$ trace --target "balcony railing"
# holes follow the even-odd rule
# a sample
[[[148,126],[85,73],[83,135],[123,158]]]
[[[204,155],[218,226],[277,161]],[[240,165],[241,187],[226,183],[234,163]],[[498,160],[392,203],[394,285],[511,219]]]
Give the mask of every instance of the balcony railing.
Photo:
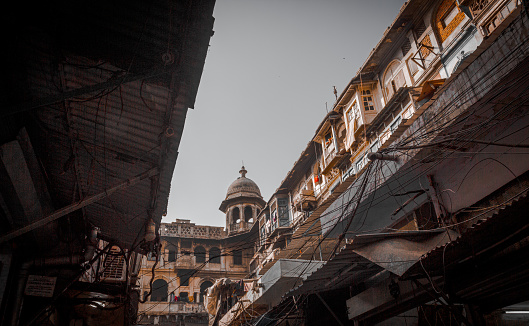
[[[203,303],[197,303],[175,302],[150,302],[150,301],[140,305],[140,310],[145,311],[149,314],[158,314],[162,313],[166,314],[181,313],[206,313]]]
[[[210,238],[221,239],[225,237],[226,233],[222,227],[199,226],[191,225],[179,224],[181,225],[170,226],[166,226],[162,225],[160,228],[160,235],[163,236],[176,237],[199,238]]]
[[[245,230],[248,230],[252,228],[253,224],[252,222],[242,222],[238,223],[234,223],[229,225],[229,233],[238,232]]]

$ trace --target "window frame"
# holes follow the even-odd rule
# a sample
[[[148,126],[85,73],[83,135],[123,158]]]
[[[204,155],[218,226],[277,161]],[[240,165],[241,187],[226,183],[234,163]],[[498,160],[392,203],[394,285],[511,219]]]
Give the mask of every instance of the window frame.
[[[374,93],[371,88],[366,88],[361,90],[361,92],[360,96],[362,101],[362,105],[363,107],[365,112],[370,111],[376,112],[376,106],[374,98]],[[366,100],[366,98],[370,98],[370,100]],[[368,103],[367,107],[366,103]],[[368,92],[369,94],[365,93]]]

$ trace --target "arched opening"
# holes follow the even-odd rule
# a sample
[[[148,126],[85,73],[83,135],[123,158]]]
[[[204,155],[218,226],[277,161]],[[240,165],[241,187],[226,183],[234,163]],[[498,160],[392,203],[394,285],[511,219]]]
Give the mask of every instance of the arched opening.
[[[246,222],[254,223],[253,222],[253,212],[252,207],[248,206],[247,205],[244,209],[244,218]]]
[[[205,297],[207,293],[207,289],[213,285],[214,284],[210,281],[204,281],[200,286],[200,302],[203,303],[204,301],[204,295]]]
[[[206,252],[205,248],[201,246],[197,246],[194,251],[195,259],[196,263],[202,263],[206,262]]]
[[[221,263],[221,252],[219,248],[214,247],[210,249],[209,254],[209,261],[210,263],[219,264]]]
[[[166,281],[162,279],[158,279],[153,282],[152,287],[152,295],[151,293],[150,301],[163,301],[161,302],[167,301],[168,293],[168,285]]]
[[[386,95],[387,102],[399,88],[405,86],[406,84],[403,72],[400,68],[400,61],[396,60],[390,63],[386,69],[383,80],[384,88]]]
[[[232,211],[232,223],[240,223],[240,217],[241,219],[240,212],[240,211],[238,207],[234,207]]]
[[[175,262],[177,257],[177,250],[175,246],[173,245],[169,245],[165,248],[168,249],[168,262]]]

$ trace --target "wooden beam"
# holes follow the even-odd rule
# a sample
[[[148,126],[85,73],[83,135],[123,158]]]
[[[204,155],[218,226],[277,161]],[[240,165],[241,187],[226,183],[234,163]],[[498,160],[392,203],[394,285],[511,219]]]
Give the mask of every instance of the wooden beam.
[[[43,226],[61,217],[109,196],[116,191],[125,189],[136,184],[145,179],[153,176],[159,173],[157,166],[145,172],[127,180],[98,194],[87,197],[82,200],[62,208],[47,216],[26,226],[9,232],[0,236],[0,244]]]

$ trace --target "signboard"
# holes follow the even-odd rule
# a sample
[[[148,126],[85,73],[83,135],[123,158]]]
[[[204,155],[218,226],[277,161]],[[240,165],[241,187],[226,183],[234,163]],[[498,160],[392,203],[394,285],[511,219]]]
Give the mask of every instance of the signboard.
[[[36,275],[29,275],[25,290],[25,294],[27,295],[43,297],[53,297],[57,277],[52,277]]]

